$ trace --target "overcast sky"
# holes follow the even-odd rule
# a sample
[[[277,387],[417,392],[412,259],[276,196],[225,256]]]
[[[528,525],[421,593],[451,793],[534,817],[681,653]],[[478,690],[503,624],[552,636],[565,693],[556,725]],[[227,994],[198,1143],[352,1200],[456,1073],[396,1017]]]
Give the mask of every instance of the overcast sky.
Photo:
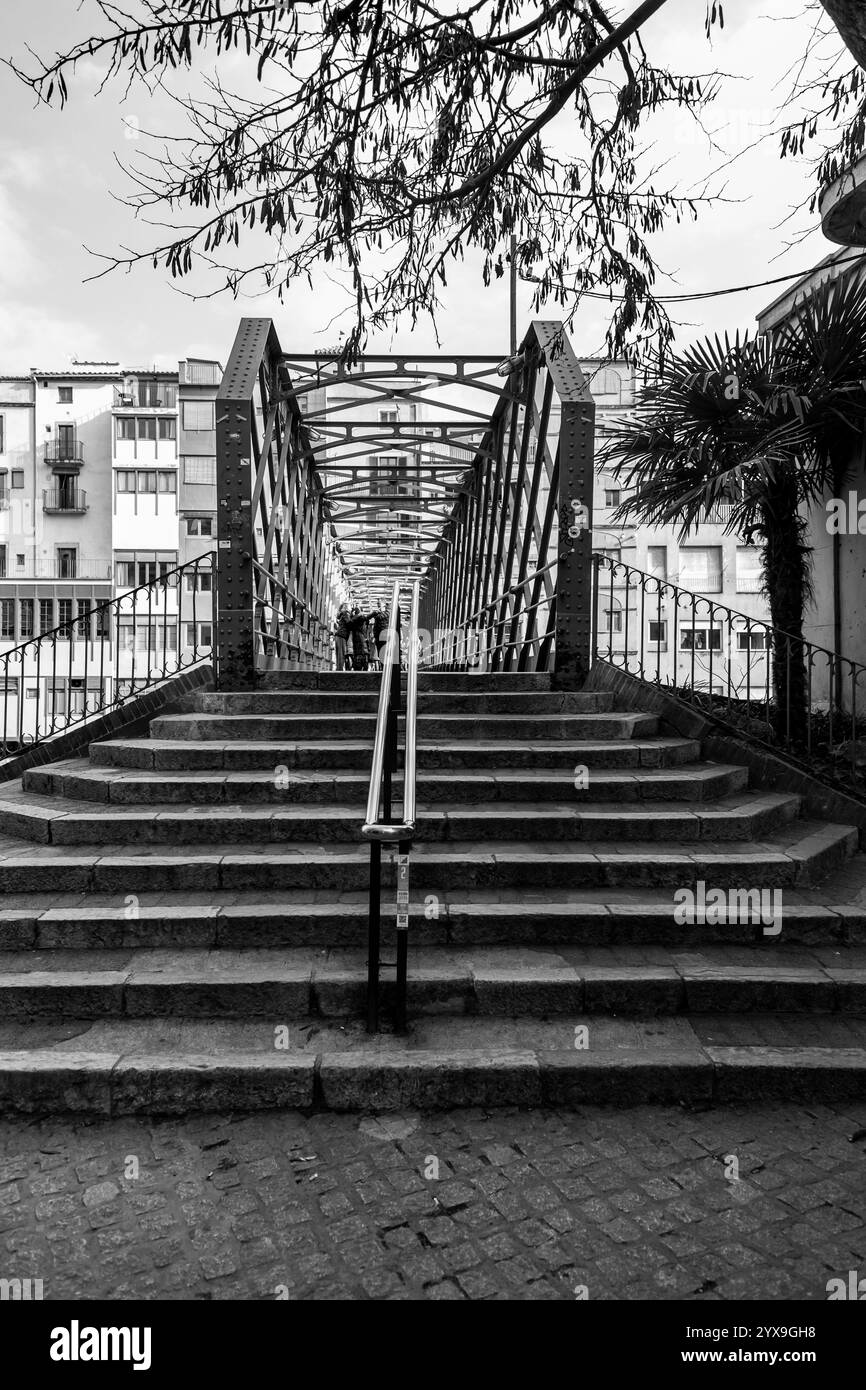
[[[97,98],[93,73],[82,72],[66,111],[36,108],[28,91],[3,67],[0,82],[0,370],[64,367],[72,357],[119,360],[125,365],[167,365],[188,354],[226,358],[240,313],[274,315],[286,350],[308,351],[332,345],[338,335],[329,322],[343,303],[339,288],[323,277],[314,295],[300,287],[289,305],[261,298],[238,305],[227,297],[192,303],[148,267],[86,283],[96,264],[84,247],[108,252],[123,244],[140,246],[145,238],[119,199],[128,185],[115,160],[129,157],[135,125],[151,130],[165,116],[138,86],[123,100],[117,86]],[[814,24],[815,12],[795,15],[801,0],[727,0],[725,30],[705,39],[703,0],[670,0],[641,32],[654,61],[678,71],[735,73],[708,117],[726,154],[734,155],[769,126],[791,83],[784,76],[804,55]],[[699,222],[659,234],[653,247],[671,293],[739,285],[805,269],[834,249],[815,227],[798,246],[784,250],[794,231],[783,219],[810,191],[807,165],[778,157],[778,140],[768,139],[730,168],[727,193],[738,202],[705,210]],[[507,286],[502,281],[485,290],[471,263],[455,271],[438,325],[444,349],[503,352],[508,342]],[[66,38],[84,33],[89,0],[80,8],[68,0],[3,0],[3,51],[20,59],[28,42],[43,54],[62,47]],[[669,174],[682,186],[697,186],[708,171],[726,158],[674,113],[654,128],[657,154],[670,159]],[[781,285],[679,308],[683,339],[701,332],[751,327],[757,311],[781,291]],[[593,355],[602,347],[606,320],[604,304],[583,308],[572,336],[579,356]],[[430,350],[434,344],[430,328],[398,338],[400,347]],[[518,321],[523,326],[530,316],[531,288],[523,286]],[[817,218],[801,217],[795,226],[808,228]]]

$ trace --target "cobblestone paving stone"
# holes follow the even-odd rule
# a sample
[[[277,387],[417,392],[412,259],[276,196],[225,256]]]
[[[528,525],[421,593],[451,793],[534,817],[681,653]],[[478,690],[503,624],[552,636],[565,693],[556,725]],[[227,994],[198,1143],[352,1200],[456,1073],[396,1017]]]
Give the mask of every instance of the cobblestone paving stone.
[[[0,1122],[0,1278],[43,1278],[45,1298],[290,1299],[826,1299],[826,1280],[866,1266],[866,1105],[798,1108],[783,1106],[689,1110],[659,1107],[563,1113],[473,1110],[374,1117],[257,1113],[151,1120]],[[730,1179],[730,1155],[739,1163],[739,1180]]]

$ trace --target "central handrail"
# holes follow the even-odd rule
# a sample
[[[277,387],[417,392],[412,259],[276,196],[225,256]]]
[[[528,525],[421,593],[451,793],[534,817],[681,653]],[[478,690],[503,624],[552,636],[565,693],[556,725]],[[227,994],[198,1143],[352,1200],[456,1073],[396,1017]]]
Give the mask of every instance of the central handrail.
[[[398,717],[400,705],[400,651],[401,645],[400,580],[394,580],[378,705],[370,781],[365,818],[360,834],[370,842],[370,872],[368,950],[367,1026],[369,1032],[377,1032],[380,959],[381,857],[383,843],[397,845],[397,970],[396,1027],[405,1029],[409,899],[409,855],[416,828],[416,769],[418,665],[420,586],[417,580],[413,583],[406,658],[407,684],[403,773],[402,817],[396,821],[392,818],[392,775],[398,768]]]

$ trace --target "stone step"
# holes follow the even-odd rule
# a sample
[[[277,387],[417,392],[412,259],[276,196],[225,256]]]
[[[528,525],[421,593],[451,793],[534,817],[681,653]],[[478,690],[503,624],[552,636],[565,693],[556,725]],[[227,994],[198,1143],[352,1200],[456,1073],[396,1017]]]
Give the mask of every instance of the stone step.
[[[0,1030],[0,1109],[3,1113],[111,1115],[292,1108],[372,1112],[466,1107],[551,1106],[566,1110],[589,1104],[725,1104],[774,1099],[827,1103],[866,1099],[866,1020],[777,1014],[743,1019],[728,1015],[623,1020],[603,1015],[559,1016],[548,1021],[432,1016],[419,1020],[408,1036],[366,1035],[360,1024],[306,1018],[262,1021],[116,1019],[5,1024]]]
[[[462,672],[435,672],[418,670],[418,692],[444,690],[464,692],[551,691],[552,679],[550,672],[502,672],[492,673],[474,669]],[[256,691],[286,691],[301,690],[344,691],[349,690],[378,691],[381,684],[381,673],[376,671],[360,672],[314,672],[293,671],[265,673],[259,676]],[[406,672],[401,675],[402,688],[406,688]]]
[[[337,787],[342,804],[278,804],[264,797],[265,804],[150,804],[137,808],[124,804],[100,810],[91,802],[35,794],[12,782],[0,797],[0,832],[46,844],[67,845],[101,844],[105,838],[129,845],[204,845],[358,841],[364,818],[366,786],[357,782],[355,805],[345,803],[343,786]],[[667,802],[661,807],[637,807],[631,803],[526,803],[502,801],[487,805],[417,804],[419,835],[423,842],[510,841],[517,845],[538,841],[610,841],[620,844],[635,841],[749,841],[793,820],[800,811],[800,797],[791,794],[744,792],[710,802]],[[572,799],[585,796],[571,788]]]
[[[655,945],[685,948],[715,944],[755,945],[771,956],[778,945],[839,946],[866,944],[866,903],[851,902],[829,884],[820,892],[833,906],[813,901],[796,889],[782,889],[780,899],[732,899],[722,908],[686,917],[676,910],[673,889],[583,889],[578,900],[570,889],[552,889],[545,893],[501,894],[488,889],[410,895],[410,945],[415,947],[639,947],[649,962]],[[221,948],[230,950],[362,947],[366,941],[368,897],[363,890],[338,894],[331,891],[227,892],[215,888],[209,892],[53,893],[0,899],[0,951],[104,950]],[[395,903],[387,897],[383,902],[383,941],[393,950]],[[778,923],[771,920],[777,906]]]
[[[507,841],[419,842],[412,853],[411,884],[426,895],[467,888],[544,892],[550,889],[653,886],[683,889],[700,880],[716,888],[761,889],[810,886],[844,863],[858,848],[858,831],[851,827],[799,820],[760,841],[738,844],[713,841],[694,843],[635,841],[621,847],[611,842],[588,841],[578,844],[548,841],[522,845]],[[333,890],[360,891],[369,884],[369,850],[365,844],[339,844],[296,841],[290,845],[134,846],[115,843],[88,848],[58,845],[34,845],[8,838],[0,844],[0,893],[71,891],[135,894],[156,891]],[[394,864],[389,860],[383,864],[383,884],[394,887]]]
[[[473,691],[419,691],[418,715],[447,714],[464,714],[470,716],[489,714],[515,715],[537,713],[549,716],[560,713],[583,714],[611,712],[614,697],[606,692],[499,691],[478,689]],[[194,700],[196,713],[216,716],[302,714],[368,714],[377,712],[379,690],[360,692],[349,689],[341,691],[316,690],[197,693]]]
[[[22,780],[25,792],[114,805],[253,804],[366,802],[370,772],[356,771],[301,770],[273,762],[267,770],[228,772],[219,769],[196,771],[131,770],[100,766],[79,758],[28,771]],[[422,753],[417,779],[417,796],[421,803],[461,803],[486,804],[506,801],[642,802],[713,801],[747,789],[749,776],[747,768],[708,763],[684,770],[672,769],[590,770],[576,778],[573,764],[509,771],[462,767],[447,771],[429,771]]]
[[[418,741],[473,735],[485,739],[591,739],[595,737],[605,740],[655,736],[658,731],[658,717],[639,713],[488,715],[428,714],[418,711]],[[356,739],[361,735],[373,740],[377,716],[372,712],[368,714],[296,715],[210,715],[190,713],[159,716],[150,723],[151,736],[160,739],[223,741],[234,740],[255,741],[270,740],[290,742],[311,738]]]
[[[369,776],[372,754],[372,733],[369,740],[308,740],[302,743],[204,740],[199,741],[150,738],[108,740],[90,745],[89,756],[92,765],[175,772],[216,769],[228,771],[263,771],[271,774],[276,766],[305,770],[364,770]],[[420,738],[417,747],[419,766],[430,771],[465,767],[492,770],[536,769],[540,766],[565,765],[572,770],[580,764],[591,769],[669,769],[690,765],[700,758],[701,747],[697,740],[660,737],[611,740],[452,740],[437,742]]]
[[[866,1017],[866,952],[865,948],[779,949],[771,954],[751,948],[708,947],[680,952],[631,948],[516,949],[484,948],[414,948],[410,961],[409,1017],[436,1014],[545,1017],[582,1015],[649,1016],[658,1014],[803,1013]],[[160,1017],[264,1019],[275,1025],[295,1017],[349,1018],[363,1016],[366,994],[366,952],[355,949],[243,949],[11,952],[0,958],[0,1016],[8,1021]],[[382,1009],[393,1006],[393,971],[385,969],[382,986]]]

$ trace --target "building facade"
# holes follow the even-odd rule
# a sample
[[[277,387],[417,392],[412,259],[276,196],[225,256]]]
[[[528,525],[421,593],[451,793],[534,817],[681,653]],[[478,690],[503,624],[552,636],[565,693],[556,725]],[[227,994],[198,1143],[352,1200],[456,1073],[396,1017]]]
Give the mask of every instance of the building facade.
[[[221,375],[220,364],[184,361],[177,371],[125,370],[117,363],[74,363],[62,370],[32,369],[27,375],[0,379],[0,739],[13,746],[58,727],[66,717],[102,708],[118,694],[128,693],[145,672],[184,661],[212,640],[212,599],[208,575],[170,577],[179,564],[213,548],[216,509],[214,400]],[[192,490],[187,490],[183,449],[205,462],[189,469]],[[186,593],[188,580],[206,589]],[[165,585],[135,593],[163,578]]]
[[[629,494],[600,461],[597,467],[593,511],[593,548],[621,566],[618,570],[602,565],[598,599],[598,644],[601,657],[610,652],[619,663],[627,656],[630,669],[651,679],[680,680],[718,694],[757,699],[767,690],[771,675],[767,634],[762,624],[769,621],[769,607],[763,590],[759,550],[727,529],[731,508],[723,504],[710,511],[688,537],[679,539],[677,527],[616,522],[614,513]],[[588,360],[581,363],[596,402],[596,448],[599,453],[635,400],[635,373],[627,363]],[[665,583],[665,590],[628,572],[625,566]],[[679,597],[673,586],[685,592]]]

